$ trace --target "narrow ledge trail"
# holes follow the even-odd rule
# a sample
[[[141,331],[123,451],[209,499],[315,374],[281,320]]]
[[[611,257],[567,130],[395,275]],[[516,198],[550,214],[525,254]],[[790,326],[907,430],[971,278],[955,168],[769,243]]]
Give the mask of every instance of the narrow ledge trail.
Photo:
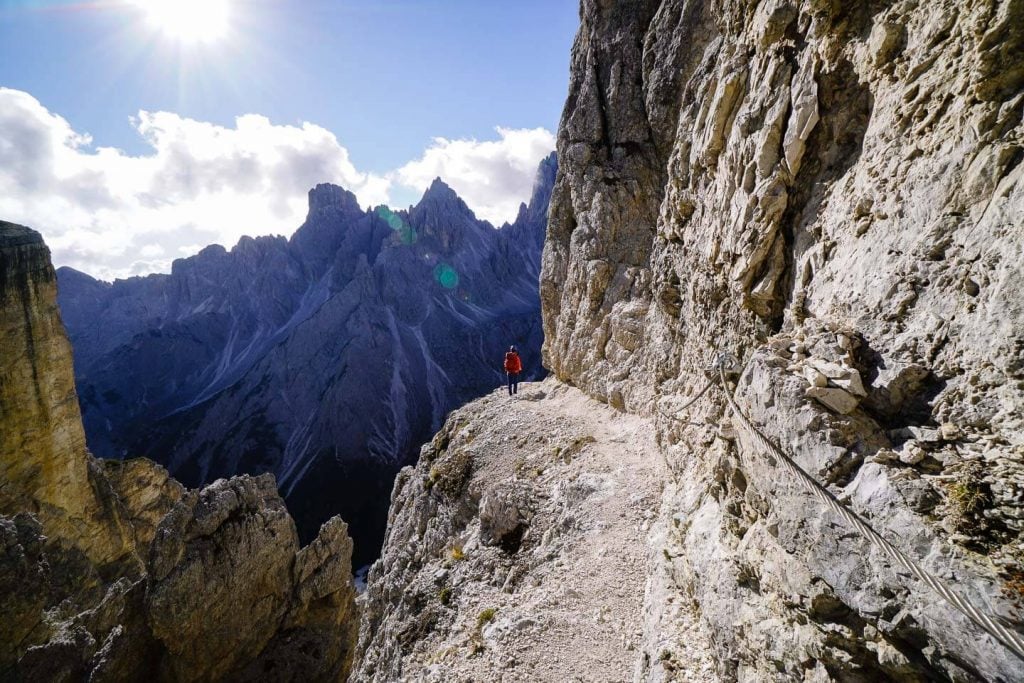
[[[402,656],[401,679],[415,681],[557,681],[614,682],[652,679],[649,674],[661,653],[686,648],[689,671],[674,673],[692,681],[714,680],[711,653],[690,606],[651,609],[650,602],[671,596],[669,566],[664,556],[665,528],[657,521],[667,474],[649,420],[617,411],[554,379],[523,384],[514,398],[499,390],[455,412],[448,422],[455,425],[448,451],[472,453],[472,474],[465,490],[481,492],[485,503],[457,537],[461,558],[454,562],[446,551],[421,567],[405,591],[441,578],[451,597],[438,622],[413,644],[396,647]],[[486,517],[486,491],[511,487],[530,500],[529,524],[515,553],[482,543],[481,517]],[[415,615],[381,627],[375,639],[408,632]],[[664,633],[665,624],[647,624],[652,614],[656,620],[672,619],[676,643],[659,643],[651,633]],[[379,669],[355,680],[387,680]],[[431,469],[421,462],[412,478]],[[391,523],[404,524],[401,515]]]

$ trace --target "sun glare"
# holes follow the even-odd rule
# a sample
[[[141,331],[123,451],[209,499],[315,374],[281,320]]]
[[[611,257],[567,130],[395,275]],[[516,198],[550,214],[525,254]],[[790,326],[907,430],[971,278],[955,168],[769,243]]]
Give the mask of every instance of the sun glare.
[[[214,42],[223,37],[228,30],[230,17],[229,0],[135,0],[135,4],[142,9],[149,24],[169,37],[183,42],[202,43]]]

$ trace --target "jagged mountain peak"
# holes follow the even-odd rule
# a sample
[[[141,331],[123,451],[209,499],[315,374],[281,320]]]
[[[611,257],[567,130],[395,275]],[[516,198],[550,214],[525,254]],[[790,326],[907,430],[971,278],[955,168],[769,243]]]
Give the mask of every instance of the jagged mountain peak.
[[[424,194],[419,203],[412,208],[409,214],[410,221],[414,229],[422,236],[433,237],[439,241],[443,252],[451,253],[468,246],[467,237],[471,243],[484,242],[492,237],[489,233],[493,232],[489,223],[477,218],[474,212],[456,192],[440,178],[436,178]]]
[[[195,256],[195,258],[200,260],[205,259],[212,259],[222,257],[227,253],[227,249],[223,245],[217,244],[211,244],[200,250]]]
[[[439,197],[450,198],[454,198],[459,199],[458,195],[442,178],[438,176],[432,182],[424,194],[423,199]]]
[[[189,257],[176,259],[172,261],[172,275],[180,274],[213,265],[220,262],[222,258],[228,254],[228,250],[223,245],[217,244],[211,244],[202,249],[194,255]]]
[[[542,160],[539,166],[535,177],[535,181],[531,198],[531,204],[536,203],[538,197],[538,193],[545,193],[545,201],[555,183],[558,169],[558,163],[557,152],[553,151]]]
[[[554,186],[558,168],[557,153],[553,151],[543,159],[538,167],[535,177],[530,199],[528,203],[521,203],[515,223],[536,222],[540,219],[546,218],[546,214]]]
[[[69,266],[61,266],[56,269],[57,276],[62,280],[72,281],[73,280],[85,283],[98,282],[98,280],[92,276],[84,272]]]
[[[241,254],[258,252],[275,248],[276,247],[283,247],[287,244],[287,240],[283,237],[279,235],[263,235],[255,237],[243,235],[231,250],[231,253]]]
[[[413,207],[412,212],[414,214],[440,210],[455,215],[465,215],[473,220],[477,220],[475,214],[455,190],[438,176],[424,193],[419,203]]]
[[[309,211],[307,220],[318,214],[328,211],[349,212],[362,212],[356,194],[340,186],[329,183],[319,183],[308,192],[308,203]]]

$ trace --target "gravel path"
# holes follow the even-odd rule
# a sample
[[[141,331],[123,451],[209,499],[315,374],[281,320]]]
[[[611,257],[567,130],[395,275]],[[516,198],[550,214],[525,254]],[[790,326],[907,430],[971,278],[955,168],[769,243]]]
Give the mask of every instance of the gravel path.
[[[563,384],[552,381],[521,385],[517,398],[495,392],[460,412],[468,418],[465,441],[474,458],[472,489],[507,482],[529,487],[536,509],[519,551],[510,557],[479,544],[471,524],[466,533],[465,560],[448,564],[445,575],[455,588],[452,606],[457,614],[446,628],[436,630],[414,649],[424,655],[421,673],[407,680],[448,681],[555,681],[617,682],[634,680],[641,668],[645,593],[665,575],[662,551],[649,543],[658,513],[665,476],[664,462],[653,439],[654,430],[646,420],[616,411]],[[701,638],[690,611],[675,612],[676,629],[692,638]],[[676,680],[709,680],[701,670]],[[406,673],[418,667],[411,661]]]
[[[663,465],[653,442],[653,429],[642,419],[617,412],[563,385],[553,390],[541,401],[518,400],[515,404],[534,422],[542,419],[560,422],[559,429],[571,429],[594,439],[592,443],[583,442],[567,464],[562,456],[537,481],[552,494],[536,523],[554,530],[564,528],[570,519],[574,528],[563,534],[552,561],[538,567],[531,577],[541,585],[521,589],[511,612],[542,614],[548,627],[519,642],[515,657],[524,663],[527,676],[510,676],[507,680],[620,681],[631,680],[637,657],[645,583],[649,574],[647,533],[658,506]]]

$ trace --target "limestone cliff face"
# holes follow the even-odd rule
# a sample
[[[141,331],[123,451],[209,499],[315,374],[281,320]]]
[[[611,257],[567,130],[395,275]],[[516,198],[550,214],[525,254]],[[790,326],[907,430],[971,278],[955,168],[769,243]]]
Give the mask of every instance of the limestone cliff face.
[[[22,226],[0,221],[0,398],[0,483],[0,514],[33,513],[52,535],[63,538],[68,553],[79,554],[98,569],[141,570],[126,524],[95,463],[86,454],[85,438],[75,390],[71,351],[56,305],[56,280],[47,249],[38,233]]]
[[[0,536],[0,679],[5,680],[323,680],[344,679],[351,664],[357,625],[351,569],[352,543],[340,518],[329,519],[311,545],[300,549],[298,534],[270,475],[219,480],[200,491],[187,491],[161,467],[145,459],[100,463],[87,452],[75,393],[70,348],[56,307],[56,283],[48,252],[37,232],[0,222]]]
[[[583,0],[568,99],[559,134],[559,166],[541,272],[546,364],[557,376],[620,408],[654,417],[677,478],[666,495],[676,520],[668,551],[675,556],[677,590],[695,599],[727,680],[929,678],[1020,680],[1023,663],[919,583],[895,572],[884,557],[769,464],[748,438],[715,428],[727,415],[721,392],[714,391],[681,416],[675,409],[706,382],[704,367],[721,350],[747,362],[735,394],[743,410],[805,468],[904,550],[996,615],[1019,620],[1024,489],[1024,260],[1020,223],[1024,210],[1024,1],[846,2],[822,0],[703,3],[680,0],[617,2]],[[686,652],[650,653],[642,675],[651,681],[680,677]]]

